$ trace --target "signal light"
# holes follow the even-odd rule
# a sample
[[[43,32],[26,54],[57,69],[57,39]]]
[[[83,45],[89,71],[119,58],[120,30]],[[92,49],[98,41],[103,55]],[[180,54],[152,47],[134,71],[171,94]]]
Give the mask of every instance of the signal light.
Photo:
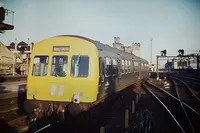
[[[166,56],[167,52],[165,49],[161,51],[161,56]]]
[[[179,56],[183,56],[184,54],[184,50],[183,49],[179,49],[178,52],[179,52]]]

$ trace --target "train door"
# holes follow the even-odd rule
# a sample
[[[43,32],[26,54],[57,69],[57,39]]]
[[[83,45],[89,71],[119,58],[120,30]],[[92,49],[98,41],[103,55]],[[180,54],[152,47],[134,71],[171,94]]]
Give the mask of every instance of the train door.
[[[103,82],[104,83],[105,74],[104,73],[105,66],[104,65],[104,59],[101,57],[99,57],[99,84],[100,86]]]
[[[99,85],[98,89],[99,87],[97,99],[100,100],[105,94],[105,82],[106,81],[105,77],[106,79],[105,74],[105,63],[103,54],[103,50],[99,50]]]
[[[104,96],[105,84],[105,73],[104,69],[105,69],[104,59],[101,57],[99,57],[99,85],[98,89],[99,87],[98,100],[99,100]]]

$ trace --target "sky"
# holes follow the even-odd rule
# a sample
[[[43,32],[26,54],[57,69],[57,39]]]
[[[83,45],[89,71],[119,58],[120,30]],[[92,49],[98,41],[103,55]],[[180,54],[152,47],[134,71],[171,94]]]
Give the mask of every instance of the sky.
[[[141,57],[149,61],[150,61],[150,38],[153,38],[152,45],[153,63],[156,63],[156,55],[160,55],[160,50],[167,49],[167,55],[177,55],[178,49],[184,49],[188,51],[193,50],[200,50],[200,0],[56,0],[0,0],[0,1],[4,3],[4,8],[6,8],[14,11],[14,30],[5,32],[4,34],[0,34],[0,41],[7,45],[17,38],[18,41],[23,41],[27,42],[28,37],[31,41],[36,42],[51,37],[59,35],[65,35],[72,34],[84,36],[112,46],[115,37],[120,37],[120,42],[127,46],[132,44],[134,42],[139,42],[141,45]],[[8,16],[5,22],[11,23],[11,16]]]

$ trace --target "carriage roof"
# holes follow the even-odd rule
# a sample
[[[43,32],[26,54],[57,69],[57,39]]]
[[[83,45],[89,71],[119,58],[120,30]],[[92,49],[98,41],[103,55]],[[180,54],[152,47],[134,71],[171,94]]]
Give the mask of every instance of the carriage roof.
[[[116,48],[110,46],[106,44],[101,43],[101,42],[90,39],[82,36],[74,35],[61,35],[56,37],[60,37],[64,36],[68,37],[66,36],[70,37],[74,37],[89,41],[90,42],[91,42],[96,46],[98,50],[106,51],[106,55],[113,56],[119,55],[121,57],[125,57],[123,58],[132,60],[136,61],[139,61],[144,63],[148,63],[148,61],[132,54],[122,51]]]

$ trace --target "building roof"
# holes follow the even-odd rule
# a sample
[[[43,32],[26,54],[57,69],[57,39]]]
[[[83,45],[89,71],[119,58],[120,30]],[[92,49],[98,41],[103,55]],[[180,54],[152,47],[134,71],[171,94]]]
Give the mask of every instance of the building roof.
[[[13,42],[9,44],[11,45],[10,46],[14,45],[13,46],[16,44]]]
[[[30,46],[28,46],[28,44],[23,41],[21,41],[21,42],[17,44],[17,50],[20,51],[21,51],[21,48],[22,46],[25,51],[30,51]],[[9,50],[14,49],[15,49],[15,43],[13,42],[8,46],[6,46]],[[31,42],[32,46],[34,45],[33,41],[32,44]],[[20,46],[20,47],[19,48],[19,46]]]
[[[12,64],[13,62],[13,55],[11,51],[2,43],[0,41],[0,64]]]
[[[21,41],[21,42],[16,45],[18,46],[28,46],[28,44],[23,41]]]

